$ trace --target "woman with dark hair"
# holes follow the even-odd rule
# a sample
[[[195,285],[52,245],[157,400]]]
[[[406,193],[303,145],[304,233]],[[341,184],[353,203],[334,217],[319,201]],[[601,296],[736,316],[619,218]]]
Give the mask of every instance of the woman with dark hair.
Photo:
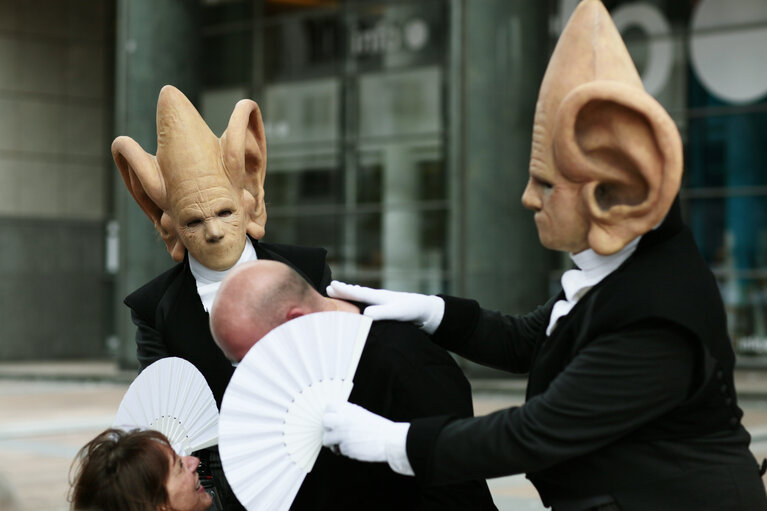
[[[76,457],[72,468],[77,470],[71,483],[70,498],[73,511],[205,511],[212,505],[212,498],[201,485],[196,470],[200,460],[192,456],[178,456],[163,433],[152,430],[140,430],[126,431],[114,429],[107,429],[85,445]]]

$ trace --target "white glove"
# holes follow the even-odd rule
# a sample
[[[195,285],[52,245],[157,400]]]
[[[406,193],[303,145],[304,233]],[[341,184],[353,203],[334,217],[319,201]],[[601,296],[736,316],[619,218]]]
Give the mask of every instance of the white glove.
[[[343,283],[338,281],[332,281],[327,288],[327,293],[329,297],[355,301],[370,304],[365,310],[363,314],[374,320],[380,320],[387,319],[413,323],[428,334],[433,334],[439,326],[443,318],[445,305],[444,300],[437,296],[377,289]]]
[[[387,462],[392,470],[400,474],[414,476],[413,471],[406,454],[406,441],[410,423],[396,423],[373,413],[357,405],[346,402],[337,402],[328,404],[322,419],[324,431],[323,438],[323,445],[336,452],[336,448],[342,454],[355,460],[370,462]]]

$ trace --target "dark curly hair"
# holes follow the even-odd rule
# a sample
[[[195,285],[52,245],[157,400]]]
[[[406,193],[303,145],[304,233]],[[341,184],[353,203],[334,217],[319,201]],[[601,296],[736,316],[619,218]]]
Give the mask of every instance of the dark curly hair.
[[[108,428],[80,449],[70,469],[70,489],[69,498],[73,511],[155,511],[169,501],[165,485],[169,474],[169,452],[173,451],[168,440],[162,433],[152,430],[140,430],[126,431]]]

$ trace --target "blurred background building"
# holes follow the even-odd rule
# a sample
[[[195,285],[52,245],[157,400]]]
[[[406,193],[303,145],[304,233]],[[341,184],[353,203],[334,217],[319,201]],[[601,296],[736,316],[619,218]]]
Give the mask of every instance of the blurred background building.
[[[0,360],[113,357],[124,367],[135,366],[134,330],[121,298],[173,263],[150,223],[127,193],[111,158],[108,146],[115,135],[130,135],[152,154],[156,151],[155,108],[159,89],[167,82],[180,88],[197,106],[215,133],[221,134],[236,101],[247,96],[260,103],[267,129],[267,241],[326,246],[334,277],[346,281],[403,290],[449,293],[476,298],[486,307],[520,314],[544,302],[570,260],[540,247],[531,216],[519,202],[526,181],[534,106],[541,77],[556,38],[578,0],[0,0]],[[686,169],[681,198],[686,219],[721,285],[734,341],[741,356],[767,353],[767,4],[764,0],[604,0],[628,45],[647,88],[675,118],[685,143]]]

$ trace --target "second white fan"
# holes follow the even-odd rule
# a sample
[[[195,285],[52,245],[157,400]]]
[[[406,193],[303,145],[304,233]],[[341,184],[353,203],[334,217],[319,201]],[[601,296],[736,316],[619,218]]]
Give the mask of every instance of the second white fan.
[[[185,455],[202,448],[214,445],[218,442],[218,425],[219,415],[213,395],[204,377],[193,364],[176,356],[161,359],[147,366],[134,380],[124,395],[112,426],[123,429],[136,428],[146,428],[158,430],[167,437],[178,454]]]
[[[219,449],[226,477],[240,502],[250,511],[263,510],[288,510],[305,476],[311,469],[322,447],[322,415],[328,402],[348,399],[353,385],[352,381],[372,321],[365,316],[343,312],[322,312],[302,316],[277,327],[255,344],[237,367],[223,397],[219,427]]]

